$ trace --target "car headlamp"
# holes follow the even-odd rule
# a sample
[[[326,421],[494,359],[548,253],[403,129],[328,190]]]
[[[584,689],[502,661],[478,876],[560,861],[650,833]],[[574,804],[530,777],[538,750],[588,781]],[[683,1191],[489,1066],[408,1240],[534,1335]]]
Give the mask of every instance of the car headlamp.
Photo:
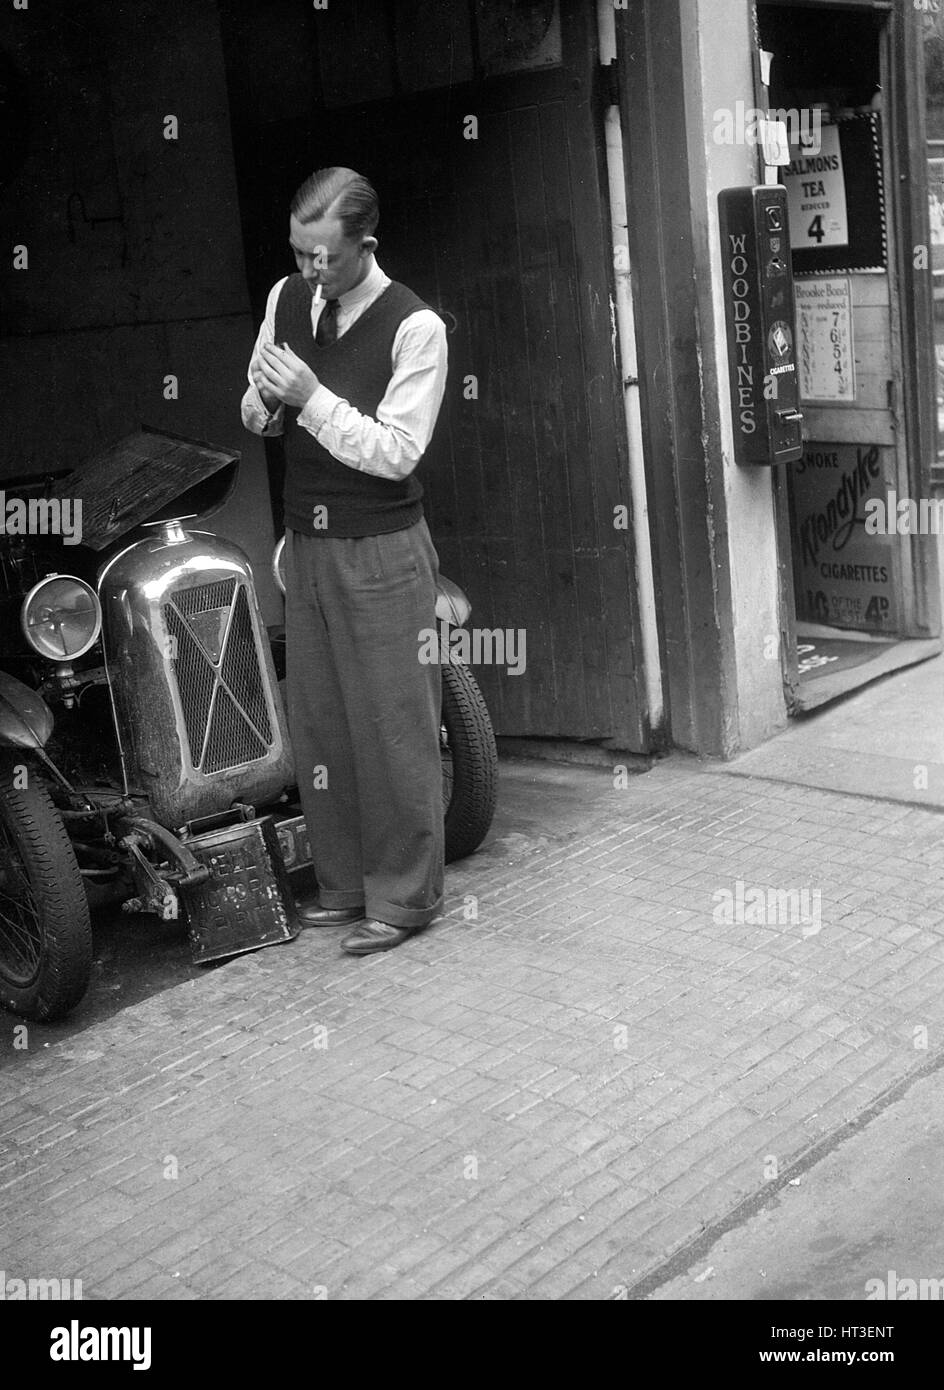
[[[26,640],[39,655],[50,661],[69,661],[82,655],[90,649],[97,639],[101,630],[102,612],[97,594],[86,582],[74,576],[51,574],[37,583],[25,597],[21,611],[21,627]]]

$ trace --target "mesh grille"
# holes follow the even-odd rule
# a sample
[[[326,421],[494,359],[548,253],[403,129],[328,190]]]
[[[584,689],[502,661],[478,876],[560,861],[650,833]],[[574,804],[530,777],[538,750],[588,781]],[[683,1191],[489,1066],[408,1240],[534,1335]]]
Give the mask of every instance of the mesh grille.
[[[193,768],[209,775],[264,758],[273,739],[265,698],[266,671],[259,661],[246,588],[233,578],[179,592],[163,607],[168,633],[177,641],[173,663]],[[222,637],[223,646],[215,665],[208,634],[216,630]]]
[[[248,724],[243,714],[226,691],[219,687],[202,770],[208,774],[257,760],[266,754],[266,745],[255,730]]]
[[[234,577],[211,584],[207,584],[176,592],[173,602],[184,618],[216,609],[230,607],[237,581]]]
[[[246,589],[241,586],[236,596],[234,616],[221,663],[221,678],[238,704],[266,743],[271,742],[271,732],[265,697],[265,687],[259,671],[254,634]]]
[[[176,640],[176,658],[173,663],[181,702],[184,722],[193,765],[198,766],[205,737],[216,679],[213,667],[183,619],[170,603],[163,608],[169,635]]]

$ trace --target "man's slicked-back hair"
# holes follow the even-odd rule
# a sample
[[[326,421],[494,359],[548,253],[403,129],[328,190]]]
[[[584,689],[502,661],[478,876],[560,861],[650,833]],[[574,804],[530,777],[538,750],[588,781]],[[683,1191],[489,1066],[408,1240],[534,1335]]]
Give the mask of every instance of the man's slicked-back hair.
[[[316,222],[330,213],[341,222],[345,237],[355,240],[373,234],[379,219],[379,204],[376,191],[365,177],[348,168],[330,167],[315,172],[297,189],[290,206],[291,214],[301,223]]]

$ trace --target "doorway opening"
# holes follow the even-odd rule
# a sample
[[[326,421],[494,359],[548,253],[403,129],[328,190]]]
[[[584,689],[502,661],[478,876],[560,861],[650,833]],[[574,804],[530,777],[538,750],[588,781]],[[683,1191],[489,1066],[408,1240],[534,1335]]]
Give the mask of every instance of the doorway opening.
[[[759,45],[770,54],[769,106],[787,125],[791,162],[779,171],[787,191],[796,306],[800,407],[804,416],[804,457],[788,467],[778,503],[786,512],[780,535],[789,535],[787,690],[792,711],[812,708],[892,670],[938,653],[937,542],[899,531],[892,498],[918,499],[923,471],[908,413],[915,344],[904,341],[907,319],[903,298],[911,289],[901,274],[899,251],[907,232],[896,164],[898,137],[909,112],[892,79],[888,14],[880,9],[760,3],[758,10]]]

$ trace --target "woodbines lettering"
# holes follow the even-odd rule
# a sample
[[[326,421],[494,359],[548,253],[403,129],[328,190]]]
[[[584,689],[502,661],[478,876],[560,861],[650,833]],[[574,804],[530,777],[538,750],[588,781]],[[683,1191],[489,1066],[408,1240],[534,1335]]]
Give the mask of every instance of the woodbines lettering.
[[[857,458],[855,466],[844,471],[837,491],[824,508],[805,517],[799,527],[803,561],[814,565],[818,559],[821,547],[829,546],[834,551],[841,551],[851,538],[856,524],[864,524],[865,518],[859,514],[860,504],[870,491],[872,484],[881,474],[878,446],[873,445],[867,449],[863,446],[857,450]]]
[[[756,432],[755,369],[749,353],[754,339],[751,321],[750,286],[746,277],[749,267],[746,251],[746,234],[737,235],[729,233],[731,256],[729,267],[733,277],[731,287],[734,336],[737,399],[740,431],[743,435],[752,435]]]

